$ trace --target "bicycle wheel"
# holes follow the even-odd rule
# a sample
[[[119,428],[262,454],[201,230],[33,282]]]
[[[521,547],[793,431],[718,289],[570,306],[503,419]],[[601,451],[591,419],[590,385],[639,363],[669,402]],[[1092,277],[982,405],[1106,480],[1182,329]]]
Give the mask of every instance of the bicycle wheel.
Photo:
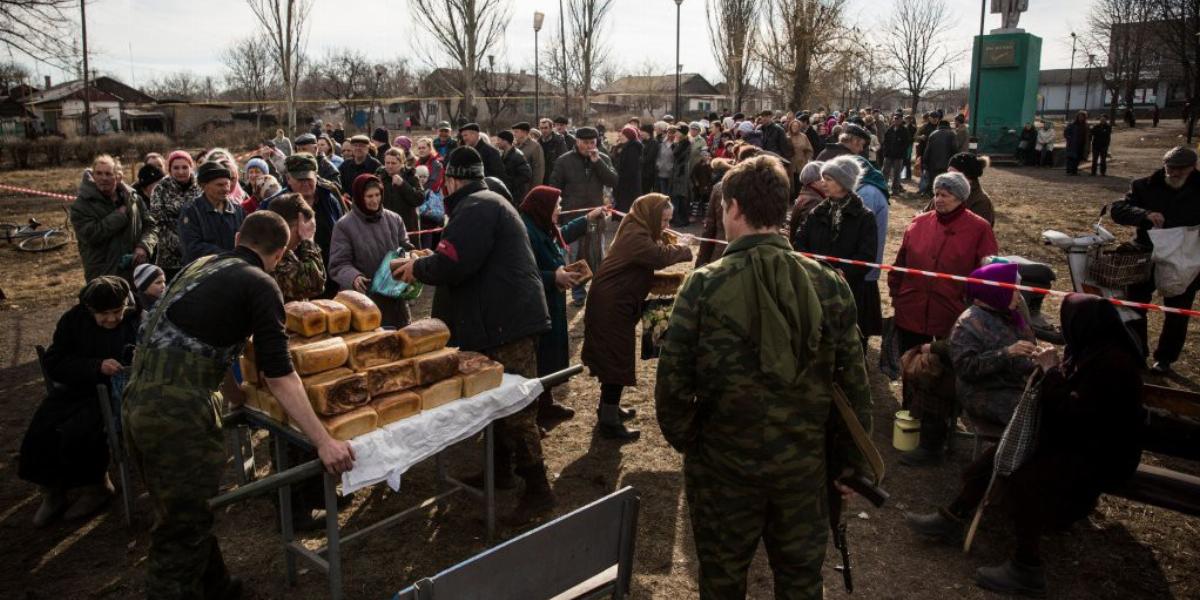
[[[27,238],[21,241],[18,245],[18,249],[29,252],[42,252],[61,248],[69,243],[70,237],[68,233],[60,230],[54,229],[36,236]]]

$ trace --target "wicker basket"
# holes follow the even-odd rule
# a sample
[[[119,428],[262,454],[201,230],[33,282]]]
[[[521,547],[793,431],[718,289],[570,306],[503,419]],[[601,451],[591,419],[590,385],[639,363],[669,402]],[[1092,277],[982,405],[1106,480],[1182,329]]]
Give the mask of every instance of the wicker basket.
[[[1114,251],[1105,253],[1098,248],[1092,251],[1089,263],[1088,275],[1101,286],[1113,288],[1120,288],[1145,282],[1151,277],[1153,261],[1151,252],[1142,249],[1128,244],[1123,244]]]

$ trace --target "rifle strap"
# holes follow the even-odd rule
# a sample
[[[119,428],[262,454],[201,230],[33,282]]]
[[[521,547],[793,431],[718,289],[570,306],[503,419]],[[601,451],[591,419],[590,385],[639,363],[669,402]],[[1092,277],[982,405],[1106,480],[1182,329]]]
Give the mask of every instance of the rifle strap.
[[[834,403],[840,416],[845,423],[856,446],[866,459],[875,475],[874,480],[875,485],[879,485],[883,481],[885,473],[885,465],[880,453],[874,444],[869,434],[858,419],[845,393],[837,384],[832,385]]]

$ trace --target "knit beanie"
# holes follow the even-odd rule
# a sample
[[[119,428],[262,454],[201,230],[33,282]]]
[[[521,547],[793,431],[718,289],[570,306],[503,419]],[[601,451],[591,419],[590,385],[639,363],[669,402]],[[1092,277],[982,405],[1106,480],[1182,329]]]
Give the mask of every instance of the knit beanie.
[[[986,157],[980,157],[974,154],[965,152],[961,152],[952,156],[949,162],[949,166],[962,173],[970,179],[978,179],[990,162]]]
[[[163,172],[156,166],[152,164],[145,164],[139,170],[137,174],[137,180],[134,187],[139,190],[144,190],[146,186],[153,184],[161,180],[164,176]]]
[[[970,194],[970,185],[965,175],[957,172],[946,172],[934,179],[933,190],[944,189],[953,195],[961,201],[965,201]]]
[[[395,138],[392,145],[401,147],[407,152],[411,150],[412,140],[406,136],[402,135]]]
[[[261,173],[265,174],[269,173],[269,168],[266,161],[258,157],[256,157],[251,159],[247,162],[245,167],[248,173],[250,168],[255,168],[259,169]]]
[[[176,160],[184,160],[190,165],[194,167],[194,159],[189,153],[183,150],[176,150],[169,154],[166,162],[168,171],[171,167],[172,163]]]
[[[828,177],[834,180],[843,188],[849,192],[853,192],[858,186],[858,182],[862,175],[862,168],[852,155],[842,155],[825,162],[820,168],[821,177]]]
[[[505,141],[510,145],[514,144],[515,138],[512,132],[507,130],[502,130],[496,134],[496,137]]]
[[[809,185],[821,179],[821,170],[825,163],[821,161],[809,161],[803,168],[799,176],[800,185]]]
[[[133,281],[137,292],[144,292],[160,275],[164,275],[163,270],[156,265],[149,263],[143,263],[134,268],[133,275]]]
[[[381,127],[377,127],[372,133],[371,139],[382,144],[386,144],[388,141],[388,133],[387,129]]]
[[[80,303],[93,312],[105,312],[125,306],[130,293],[129,285],[125,280],[119,277],[106,275],[97,277],[88,282],[81,291],[78,298]]]
[[[637,129],[631,125],[628,125],[622,128],[621,133],[626,137],[628,141],[633,141],[638,140],[640,136]]]
[[[475,149],[468,146],[460,146],[451,152],[447,160],[445,175],[450,178],[469,180],[479,180],[484,178],[484,165],[481,157]]]

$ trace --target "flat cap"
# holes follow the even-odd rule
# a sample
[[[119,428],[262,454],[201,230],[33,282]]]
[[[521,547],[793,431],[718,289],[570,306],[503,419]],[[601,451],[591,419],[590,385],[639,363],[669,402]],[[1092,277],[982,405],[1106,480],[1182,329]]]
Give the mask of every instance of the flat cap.
[[[595,139],[599,137],[598,131],[594,128],[585,126],[576,130],[575,135],[576,139],[580,140]]]
[[[459,128],[459,132],[466,131],[472,131],[479,132],[481,131],[480,127],[477,123],[471,122],[473,123],[468,123]]]
[[[304,152],[300,152],[287,157],[285,161],[285,168],[289,176],[296,179],[313,179],[317,178],[318,163],[315,157],[311,154]]]
[[[371,139],[366,135],[362,134],[358,134],[351,137],[349,140],[352,144],[359,144],[368,145],[371,143]]]
[[[316,144],[316,136],[311,133],[305,133],[296,137],[293,141],[294,145],[311,145]]]
[[[437,130],[450,130],[451,128],[449,121],[440,121],[437,125]]]
[[[1174,167],[1195,166],[1198,159],[1197,151],[1185,146],[1176,146],[1165,153],[1163,157],[1164,165]]]

